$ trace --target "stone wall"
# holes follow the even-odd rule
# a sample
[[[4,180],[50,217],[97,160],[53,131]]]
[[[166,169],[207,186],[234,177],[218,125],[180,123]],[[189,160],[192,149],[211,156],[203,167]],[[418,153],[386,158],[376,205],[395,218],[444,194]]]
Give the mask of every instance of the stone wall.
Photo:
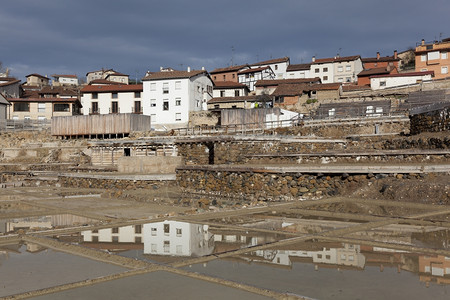
[[[415,163],[446,163],[450,162],[450,153],[434,153],[430,152],[420,153],[410,153],[406,152],[397,154],[385,152],[376,153],[376,152],[369,154],[364,152],[346,155],[343,155],[335,153],[326,153],[326,152],[320,155],[312,155],[310,156],[302,154],[296,155],[285,155],[281,154],[267,155],[255,155],[249,154],[245,157],[248,159],[247,164],[280,164],[284,165],[289,164],[348,164],[363,163],[392,164]]]
[[[439,110],[432,111],[414,115],[410,116],[411,130],[411,134],[418,134],[424,132],[435,132],[446,131],[450,130],[450,105],[449,107]]]
[[[216,171],[204,169],[187,169],[179,168],[177,171],[177,180],[182,191],[190,193],[202,193],[206,195],[214,195],[235,198],[243,198],[249,201],[283,201],[304,198],[311,198],[320,197],[328,195],[337,195],[345,185],[365,184],[376,176],[372,175],[356,175],[352,176],[344,175],[316,175],[293,173],[286,173],[254,172]]]
[[[327,150],[341,150],[345,148],[345,142],[337,142],[332,140],[328,141],[301,141],[295,142],[291,141],[286,142],[279,139],[265,141],[224,141],[189,143],[184,143],[178,144],[178,155],[183,157],[187,165],[225,164],[236,163],[245,163],[249,160],[247,156],[252,153],[259,154],[294,153],[308,153],[323,152]]]
[[[281,128],[274,130],[277,134],[289,135],[314,136],[332,138],[340,138],[348,136],[358,135],[389,134],[409,133],[409,120],[398,120],[386,121],[365,119],[365,120],[346,122],[338,122],[332,123],[328,120],[324,120],[320,123],[306,123],[302,126]]]
[[[190,112],[189,114],[189,118],[190,126],[203,126],[201,125],[215,126],[219,124],[220,114],[221,113],[216,113],[208,111],[201,111],[199,112]]]
[[[143,174],[164,174],[175,173],[176,167],[181,166],[183,163],[182,157],[176,156],[131,156],[127,157],[121,157],[117,159],[117,163],[118,171],[122,173]]]
[[[74,177],[66,176],[59,176],[58,183],[63,187],[91,188],[110,189],[130,190],[137,189],[156,189],[165,186],[174,185],[174,181],[147,180],[136,180],[114,179],[90,178]]]

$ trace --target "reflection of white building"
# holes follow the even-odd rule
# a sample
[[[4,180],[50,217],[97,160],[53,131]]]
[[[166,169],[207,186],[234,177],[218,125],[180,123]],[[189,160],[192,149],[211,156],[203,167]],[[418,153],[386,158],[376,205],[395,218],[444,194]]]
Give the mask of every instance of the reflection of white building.
[[[144,248],[143,253],[146,254],[180,256],[199,256],[208,255],[212,253],[214,249],[214,241],[207,225],[193,224],[184,222],[172,221],[165,221],[163,222],[149,223],[141,225],[134,225],[119,227],[102,229],[82,232],[83,242],[98,243],[105,243],[116,244],[108,249],[123,249],[119,244],[135,243],[142,244]]]
[[[58,226],[70,226],[79,225],[92,222],[94,220],[89,218],[68,214],[59,214],[61,215],[56,215],[33,217],[19,218],[4,220],[0,220],[0,233],[6,233],[21,229],[29,230],[30,229],[49,229]]]
[[[88,242],[117,243],[141,243],[142,239],[142,225],[129,225],[131,226],[116,227],[96,230],[90,231],[85,231],[81,232],[84,242]]]
[[[208,225],[194,224],[184,222],[172,221],[165,221],[163,222],[145,224],[143,225],[144,243],[144,254],[170,255],[177,256],[202,256],[211,254],[214,249],[214,242],[212,234],[209,231]]]
[[[344,243],[342,248],[324,248],[319,251],[286,250],[260,250],[253,252],[257,256],[262,257],[265,262],[287,266],[291,266],[292,264],[290,257],[307,258],[312,259],[312,262],[316,264],[326,264],[347,266],[360,268],[364,268],[365,263],[365,259],[364,255],[360,253],[360,245],[346,244]]]

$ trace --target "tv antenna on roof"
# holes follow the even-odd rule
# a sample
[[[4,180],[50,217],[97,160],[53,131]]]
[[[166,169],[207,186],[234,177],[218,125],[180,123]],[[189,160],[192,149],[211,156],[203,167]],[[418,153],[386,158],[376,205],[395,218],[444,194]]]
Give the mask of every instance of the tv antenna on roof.
[[[234,64],[234,50],[235,50],[234,46],[231,46],[232,55],[231,58],[231,66],[235,65]]]

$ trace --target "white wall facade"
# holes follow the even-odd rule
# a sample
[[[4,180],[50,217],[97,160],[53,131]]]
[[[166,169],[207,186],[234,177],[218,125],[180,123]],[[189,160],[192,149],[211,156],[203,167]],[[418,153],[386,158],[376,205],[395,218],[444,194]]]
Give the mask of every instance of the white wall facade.
[[[92,113],[97,113],[92,111],[92,102],[98,102],[98,114],[107,114],[112,113],[112,102],[118,102],[118,113],[130,113],[134,112],[135,105],[135,101],[141,101],[141,107],[143,106],[142,97],[142,93],[131,92],[127,91],[128,92],[117,92],[117,98],[113,98],[113,92],[96,93],[98,97],[95,99],[94,93],[83,93],[81,98],[82,110],[82,115],[88,115]]]
[[[337,62],[333,63],[334,67],[334,77],[333,82],[344,83],[353,83],[357,82],[357,74],[358,74],[363,70],[363,66],[362,62],[360,58],[356,59],[358,60],[349,61]]]
[[[315,64],[314,61],[311,65],[310,70],[310,77],[320,77],[322,83],[333,83],[334,77],[334,68],[333,63],[325,63]]]
[[[255,89],[254,84],[259,80],[271,80],[275,79],[275,75],[272,69],[268,68],[267,69],[260,71],[256,71],[253,73],[247,72],[242,74],[238,74],[238,82],[247,85],[250,91],[254,91]]]
[[[286,79],[294,79],[307,78],[311,78],[311,70],[298,70],[294,71],[290,71],[286,73]],[[316,77],[315,75],[314,77]]]
[[[233,97],[237,96],[236,93],[237,90],[239,93],[238,97],[239,96],[247,96],[248,94],[246,88],[214,88],[213,93],[213,98],[222,97]]]
[[[202,111],[206,106],[206,102],[212,98],[212,88],[213,84],[208,76],[203,75],[190,78],[167,79],[153,80],[143,81],[143,114],[152,116],[152,125],[169,125],[173,126],[184,127],[188,125],[190,111]]]
[[[62,85],[78,85],[78,78],[72,77],[57,77],[57,81],[56,82]]]
[[[288,61],[283,62],[265,65],[263,66],[270,66],[270,67],[273,71],[275,75],[275,79],[285,79],[287,74],[286,72],[289,65]]]
[[[380,77],[375,77],[370,79],[371,83],[371,86],[372,90],[377,90],[395,87],[406,85],[416,84],[419,81],[428,81],[432,80],[432,78],[430,74],[426,74],[428,75],[405,76]]]

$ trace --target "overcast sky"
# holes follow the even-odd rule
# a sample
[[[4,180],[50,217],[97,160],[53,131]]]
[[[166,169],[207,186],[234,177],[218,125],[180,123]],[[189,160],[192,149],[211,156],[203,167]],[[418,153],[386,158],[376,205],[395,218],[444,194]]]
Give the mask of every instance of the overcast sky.
[[[289,56],[292,64],[310,62],[313,55],[318,58],[333,57],[339,52],[341,56],[358,55],[365,57],[375,57],[378,50],[382,56],[392,55],[394,50],[403,51],[415,46],[422,38],[429,41],[450,36],[450,0],[363,0],[207,0],[126,0],[14,0],[3,1],[0,7],[0,59],[4,67],[9,67],[12,75],[24,81],[27,74],[36,73],[43,75],[62,74],[75,74],[82,78],[90,71],[108,68],[130,75],[131,79],[142,78],[147,70],[158,71],[160,66],[180,69],[205,67],[208,71],[233,64],[242,64]]]

